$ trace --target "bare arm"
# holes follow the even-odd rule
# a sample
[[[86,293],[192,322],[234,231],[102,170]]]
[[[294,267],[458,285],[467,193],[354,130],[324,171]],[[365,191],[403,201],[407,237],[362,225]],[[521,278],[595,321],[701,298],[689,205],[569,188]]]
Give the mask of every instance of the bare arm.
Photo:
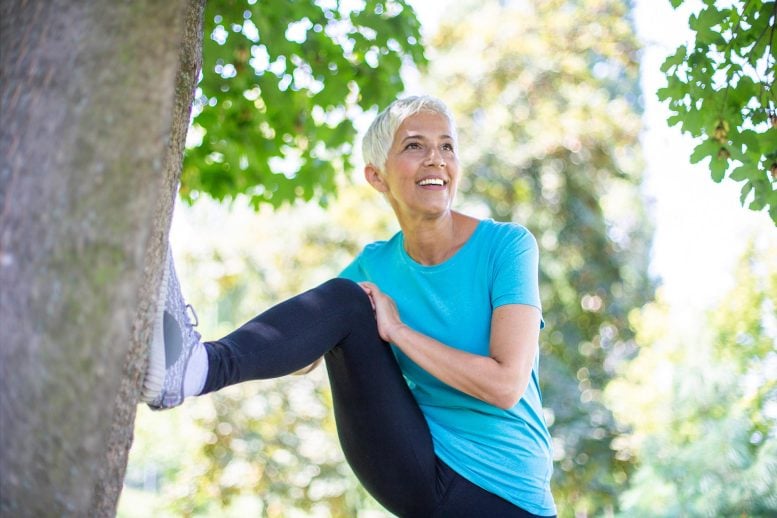
[[[540,312],[536,307],[519,304],[509,304],[496,308],[492,314],[489,356],[482,356],[458,350],[410,328],[401,321],[393,300],[372,283],[360,283],[372,300],[381,337],[385,340],[393,343],[418,365],[445,383],[483,401],[504,409],[513,407],[522,396],[528,384],[535,355],[540,326]]]

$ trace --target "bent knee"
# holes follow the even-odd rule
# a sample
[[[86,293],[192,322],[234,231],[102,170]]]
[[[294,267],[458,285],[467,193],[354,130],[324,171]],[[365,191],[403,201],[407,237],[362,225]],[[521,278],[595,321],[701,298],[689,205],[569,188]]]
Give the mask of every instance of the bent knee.
[[[321,288],[333,293],[336,293],[339,297],[344,299],[349,298],[358,298],[362,294],[367,295],[361,287],[355,282],[349,279],[339,277],[335,277],[325,282],[321,286]]]
[[[361,287],[355,282],[349,279],[337,277],[325,282],[321,287],[327,291],[332,299],[338,303],[348,308],[350,314],[355,317],[366,316],[373,316],[372,306],[368,296]]]

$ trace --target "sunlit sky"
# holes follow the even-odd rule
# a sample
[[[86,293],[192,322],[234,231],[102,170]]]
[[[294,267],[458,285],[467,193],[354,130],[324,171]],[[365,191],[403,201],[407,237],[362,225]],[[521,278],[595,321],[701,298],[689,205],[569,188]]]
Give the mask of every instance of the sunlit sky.
[[[777,240],[777,231],[766,212],[754,212],[739,206],[739,185],[728,180],[716,185],[711,179],[705,163],[691,165],[688,158],[694,146],[693,140],[682,135],[678,128],[669,128],[666,123],[668,110],[655,96],[656,90],[665,84],[659,68],[664,58],[680,44],[691,40],[692,36],[688,26],[688,15],[697,9],[700,1],[692,0],[676,11],[672,9],[669,0],[635,0],[634,13],[638,36],[643,44],[641,78],[645,107],[642,143],[646,166],[644,190],[655,226],[654,244],[651,260],[651,273],[662,280],[663,292],[675,315],[681,318],[695,316],[721,298],[733,285],[733,268],[750,236],[756,237],[760,242]],[[444,12],[449,0],[411,0],[427,33],[436,29],[439,14]]]

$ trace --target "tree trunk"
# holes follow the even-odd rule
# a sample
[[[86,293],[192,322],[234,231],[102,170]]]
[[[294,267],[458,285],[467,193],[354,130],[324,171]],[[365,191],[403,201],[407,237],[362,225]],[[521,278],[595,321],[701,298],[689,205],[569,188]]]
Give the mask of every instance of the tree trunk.
[[[146,351],[175,192],[180,174],[183,146],[199,65],[203,0],[141,0],[110,2],[99,0],[29,0],[3,2],[0,6],[0,157],[0,328],[3,332],[0,347],[0,516],[109,516],[115,514],[129,450]]]

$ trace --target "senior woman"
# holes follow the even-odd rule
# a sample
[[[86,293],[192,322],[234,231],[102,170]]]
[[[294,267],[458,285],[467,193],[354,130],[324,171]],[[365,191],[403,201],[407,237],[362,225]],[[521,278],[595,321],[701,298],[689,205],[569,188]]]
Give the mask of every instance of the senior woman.
[[[370,243],[338,277],[267,310],[222,339],[203,343],[193,327],[169,255],[161,290],[164,303],[155,326],[142,398],[154,409],[178,406],[185,397],[208,393],[245,380],[273,378],[297,372],[324,357],[331,386],[337,430],[346,459],[365,488],[383,507],[401,517],[502,517],[551,516],[556,512],[549,486],[552,469],[550,438],[543,416],[538,378],[538,337],[542,324],[538,287],[538,250],[534,238],[523,226],[473,218],[451,209],[460,176],[454,120],[446,106],[436,98],[424,96],[399,99],[378,115],[366,134],[363,145],[366,180],[387,198],[402,229],[389,240]]]

